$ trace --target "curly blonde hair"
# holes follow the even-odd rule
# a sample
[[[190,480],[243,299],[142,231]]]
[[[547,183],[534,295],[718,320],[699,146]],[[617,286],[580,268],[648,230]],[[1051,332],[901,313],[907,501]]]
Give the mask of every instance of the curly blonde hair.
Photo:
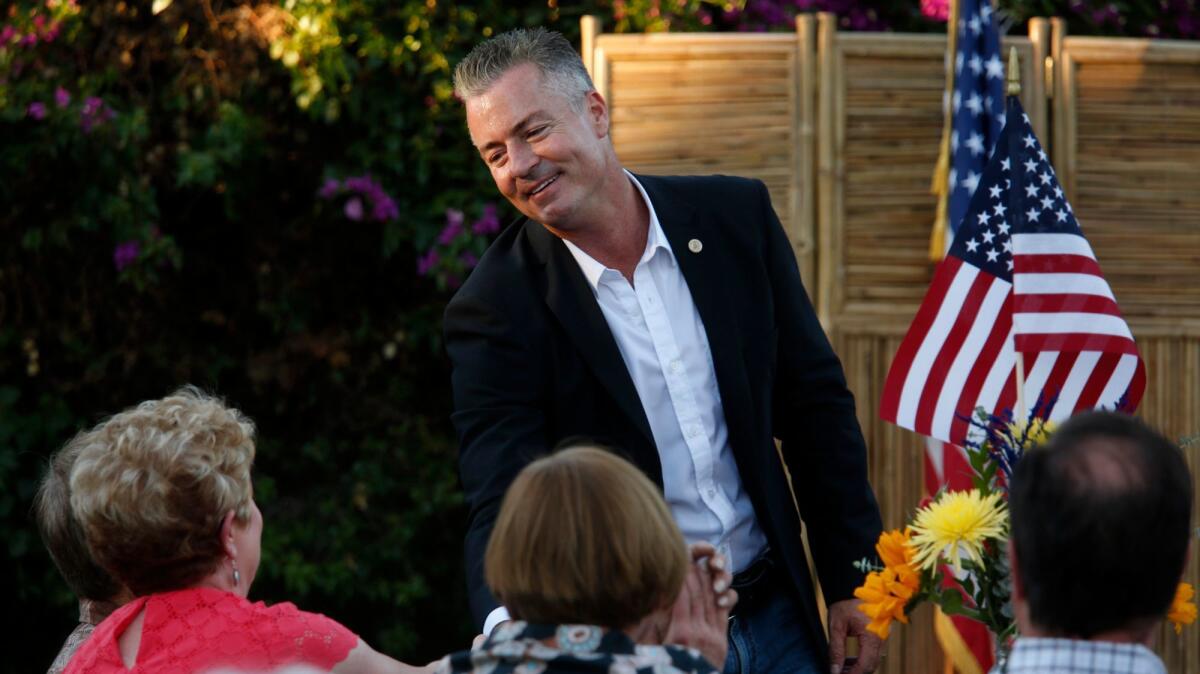
[[[232,510],[240,523],[249,521],[252,490],[250,474],[255,452],[253,423],[237,410],[195,388],[187,386],[162,399],[145,402],[114,416],[71,441],[80,450],[70,474],[71,506],[84,531],[93,559],[137,595],[183,588],[213,572],[224,553],[219,534],[224,515]]]

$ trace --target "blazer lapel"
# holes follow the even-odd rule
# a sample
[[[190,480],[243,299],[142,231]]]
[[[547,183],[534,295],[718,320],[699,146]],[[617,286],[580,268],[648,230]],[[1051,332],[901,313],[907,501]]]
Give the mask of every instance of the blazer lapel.
[[[721,254],[721,237],[718,223],[664,187],[653,177],[637,175],[638,179],[646,190],[686,281],[708,338],[731,444],[735,452],[754,437],[750,430],[752,417],[750,388],[742,355],[743,347],[741,336],[737,330],[736,312],[724,278],[738,271],[728,267],[728,259]],[[692,247],[693,239],[701,244],[697,253]]]
[[[652,432],[639,397],[606,320],[584,275],[566,247],[540,224],[530,221],[525,226],[534,251],[545,265],[545,301],[574,343],[580,355],[643,436],[649,449],[655,447]],[[654,463],[659,461],[655,454]],[[633,451],[637,448],[624,448]]]

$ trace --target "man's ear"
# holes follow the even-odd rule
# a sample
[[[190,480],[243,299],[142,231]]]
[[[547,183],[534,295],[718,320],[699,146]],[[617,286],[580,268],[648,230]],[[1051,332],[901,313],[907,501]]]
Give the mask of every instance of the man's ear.
[[[223,518],[220,530],[220,540],[225,553],[228,557],[232,558],[236,557],[237,552],[233,537],[233,531],[235,516],[235,512],[231,509]]]
[[[585,104],[587,117],[597,138],[602,138],[608,135],[610,123],[608,106],[602,95],[597,91],[593,89],[585,95]]]

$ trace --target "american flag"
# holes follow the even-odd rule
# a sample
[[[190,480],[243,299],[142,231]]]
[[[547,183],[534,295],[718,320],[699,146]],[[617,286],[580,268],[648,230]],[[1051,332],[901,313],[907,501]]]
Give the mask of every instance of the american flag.
[[[1004,99],[1005,75],[994,11],[990,0],[959,0],[954,71],[954,88],[951,98],[950,168],[948,182],[948,223],[952,237],[962,219],[1005,122]]]
[[[1025,400],[1056,399],[1048,418],[1060,420],[1080,409],[1120,406],[1134,410],[1145,388],[1145,370],[1132,336],[1042,148],[1015,96],[1009,98],[1006,124],[947,255],[937,269],[929,290],[895,358],[882,391],[881,416],[897,425],[960,446],[971,431],[967,420],[980,407],[993,414],[1016,410],[1016,351],[1025,356]]]

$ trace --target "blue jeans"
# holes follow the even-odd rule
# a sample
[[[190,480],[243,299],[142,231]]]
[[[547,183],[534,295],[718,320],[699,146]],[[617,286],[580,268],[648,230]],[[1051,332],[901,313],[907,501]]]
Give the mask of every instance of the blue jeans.
[[[730,619],[728,632],[729,646],[723,673],[728,674],[827,674],[819,665],[818,647],[812,644],[794,593],[780,586],[777,591],[764,595]]]

